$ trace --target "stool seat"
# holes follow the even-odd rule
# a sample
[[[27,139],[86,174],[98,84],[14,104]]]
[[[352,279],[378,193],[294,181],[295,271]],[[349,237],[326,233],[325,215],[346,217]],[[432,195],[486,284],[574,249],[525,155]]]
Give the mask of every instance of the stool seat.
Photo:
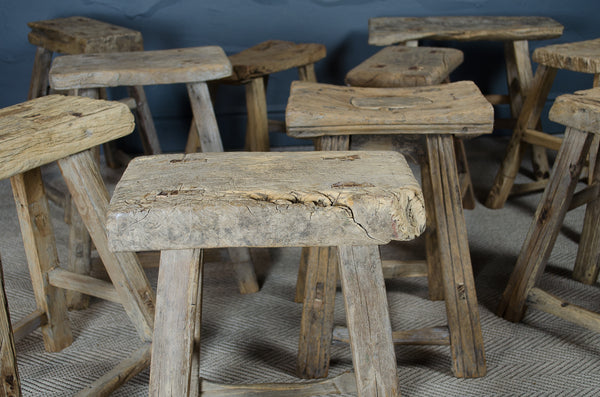
[[[537,49],[533,52],[532,61],[558,69],[564,69],[578,72],[595,74],[600,73],[600,39],[545,46]]]
[[[293,68],[315,63],[325,57],[326,53],[325,45],[312,43],[296,43],[287,41],[275,40],[270,40],[261,43],[235,54],[229,56],[233,69],[232,76],[223,80],[229,82],[240,82]]]
[[[475,136],[490,133],[493,123],[493,110],[473,82],[466,81],[435,86],[410,88],[384,88],[346,87],[306,82],[293,82],[286,113],[289,135],[300,138],[317,137],[325,135],[370,134],[449,134],[461,136]]]
[[[391,46],[384,48],[348,72],[345,79],[346,84],[357,87],[379,87],[383,88],[398,87],[408,87],[440,84],[446,80],[449,74],[463,62],[463,54],[460,50],[448,48]]]
[[[462,41],[481,40],[499,41],[510,40],[538,40],[559,37],[563,31],[563,26],[551,18],[535,16],[442,16],[440,17],[382,17],[369,19],[369,44],[384,46],[414,40],[424,39],[441,40],[455,40]]]
[[[573,94],[565,94],[557,97],[549,113],[549,119],[563,125],[596,134],[600,134],[600,87],[586,90],[578,91]]]
[[[46,49],[53,52],[69,54],[133,51],[143,51],[143,40],[140,32],[115,25],[80,16],[32,22],[27,25],[32,29],[28,36],[28,40],[32,44]]]
[[[218,79],[231,74],[231,65],[222,49],[217,46],[206,46],[189,48],[149,51],[138,51],[104,54],[86,54],[61,56],[55,59],[50,70],[50,82],[53,88],[60,90],[87,88],[165,84],[197,82]]]
[[[107,223],[111,233],[112,249],[116,251],[130,251],[191,248],[310,246],[363,245],[384,244],[392,240],[409,240],[421,235],[425,216],[420,188],[403,157],[393,152],[278,153],[262,154],[244,153],[205,153],[152,156],[134,159],[125,172],[113,197]]]

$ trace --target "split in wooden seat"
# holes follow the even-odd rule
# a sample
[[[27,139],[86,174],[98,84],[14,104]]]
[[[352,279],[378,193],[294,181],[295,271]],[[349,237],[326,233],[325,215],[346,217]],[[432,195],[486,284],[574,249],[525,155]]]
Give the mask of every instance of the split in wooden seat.
[[[497,313],[508,320],[517,322],[522,319],[527,306],[542,310],[595,331],[600,331],[600,315],[564,301],[536,286],[541,278],[567,211],[583,204],[587,204],[583,227],[573,274],[586,283],[591,285],[596,281],[600,267],[600,229],[598,225],[598,219],[600,212],[600,198],[598,192],[600,181],[600,163],[597,156],[591,185],[574,194],[579,177],[594,137],[600,135],[600,87],[560,96],[556,100],[550,111],[549,119],[567,126],[564,138],[553,167],[551,176],[541,199],[506,289],[503,294]]]
[[[278,40],[268,40],[235,54],[229,56],[233,71],[231,75],[218,82],[228,84],[244,85],[246,93],[247,121],[246,140],[246,149],[252,151],[270,151],[269,134],[269,123],[267,111],[266,90],[269,75],[297,67],[300,80],[317,82],[314,67],[315,63],[325,57],[326,53],[325,45],[310,43],[296,43]],[[190,134],[186,148],[187,153],[198,151],[198,145],[195,134]]]
[[[111,247],[115,251],[161,250],[157,304],[150,379],[150,395],[197,395],[198,379],[197,367],[200,336],[200,308],[202,304],[202,249],[217,247],[272,247],[321,246],[324,253],[336,253],[331,247],[338,247],[340,274],[350,334],[358,396],[398,395],[398,380],[383,278],[377,246],[393,240],[410,240],[419,235],[424,227],[424,208],[420,188],[403,157],[395,152],[350,152],[328,153],[310,152],[264,153],[201,153],[139,157],[130,163],[115,191],[107,220]],[[314,328],[305,336],[314,341],[322,334]],[[336,286],[334,281],[320,286],[328,291],[335,291]],[[325,294],[322,304],[331,305],[330,294]],[[332,261],[328,271],[336,272],[337,261]]]
[[[486,207],[497,209],[503,207],[510,194],[518,194],[543,189],[548,180],[549,172],[549,166],[539,167],[539,164],[547,164],[546,151],[534,153],[534,176],[537,181],[524,184],[514,184],[515,179],[520,167],[525,149],[529,144],[553,150],[559,150],[562,142],[561,138],[541,131],[540,117],[558,69],[594,75],[593,86],[597,87],[600,83],[600,39],[591,40],[571,43],[552,45],[535,49],[532,57],[533,61],[538,63],[535,78],[530,93],[526,98],[513,133],[507,147],[506,153],[486,201]],[[593,170],[595,151],[592,151],[589,175],[593,174]]]
[[[89,149],[105,142],[119,138],[132,132],[134,127],[133,116],[125,104],[72,96],[49,95],[0,110],[0,178],[10,178],[37,306],[36,311],[14,325],[15,338],[20,339],[40,326],[46,350],[53,352],[62,350],[72,343],[72,334],[67,315],[64,288],[122,304],[144,344],[142,350],[148,350],[154,324],[154,293],[134,253],[113,253],[108,250],[105,220],[109,196],[96,163]],[[39,166],[57,161],[74,202],[95,245],[113,284],[60,268],[49,212],[49,208]],[[137,360],[137,366],[127,366],[127,371],[119,370],[108,372],[94,392],[107,394],[144,368],[144,360]],[[149,359],[147,355],[144,357],[146,365]]]
[[[286,114],[288,134],[297,138],[318,138],[318,150],[339,150],[373,148],[368,139],[398,135],[408,135],[417,140],[425,140],[421,145],[428,150],[422,162],[422,183],[427,213],[427,228],[426,232],[429,291],[431,299],[445,299],[450,339],[442,344],[450,344],[452,355],[452,370],[457,377],[479,377],[487,373],[465,224],[463,214],[453,144],[453,136],[479,135],[492,132],[493,110],[473,82],[461,82],[427,87],[407,88],[377,88],[345,87],[314,83],[293,82]],[[318,260],[309,260],[307,268],[303,320],[307,327],[322,329],[324,341],[333,327],[331,291],[322,291],[321,286],[331,278],[335,279],[335,272],[325,272],[322,267],[331,266],[326,255]],[[306,377],[319,377],[328,374],[328,347],[313,339],[307,342],[300,341],[298,372]],[[324,308],[323,301],[330,304]]]

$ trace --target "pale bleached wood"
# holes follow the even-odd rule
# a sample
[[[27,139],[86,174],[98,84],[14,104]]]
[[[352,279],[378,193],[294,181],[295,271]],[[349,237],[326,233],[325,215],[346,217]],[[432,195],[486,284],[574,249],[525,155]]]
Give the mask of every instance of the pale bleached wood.
[[[523,133],[522,137],[522,141],[534,145],[536,145],[553,150],[559,150],[563,140],[561,137],[556,136],[548,134],[538,130],[526,129]]]
[[[69,271],[83,275],[89,275],[91,268],[91,239],[87,231],[84,223],[75,206],[69,205],[70,216],[67,264],[67,268]],[[88,307],[89,303],[89,297],[82,293],[66,289],[65,294],[67,305],[70,309],[84,309]]]
[[[312,62],[311,64],[303,65],[298,67],[299,80],[304,81],[318,82],[317,81],[317,79],[315,71],[314,65]]]
[[[351,372],[346,372],[331,379],[326,379],[321,381],[283,384],[284,383],[259,384],[229,385],[213,383],[203,379],[201,385],[201,397],[291,397],[310,397],[324,395],[330,395],[347,394],[352,395],[356,394],[356,384],[354,376]]]
[[[33,65],[32,74],[30,82],[30,86],[27,99],[30,100],[38,97],[47,95],[49,86],[48,75],[52,60],[53,53],[47,49],[42,47],[37,47]]]
[[[0,110],[0,141],[2,148],[0,155],[0,178],[5,178],[48,163],[100,144],[129,134],[134,128],[133,117],[128,108],[123,104],[80,97],[52,95],[39,98]]]
[[[266,99],[265,86],[264,82],[262,78],[255,78],[248,81],[245,86],[247,114],[246,147],[249,151],[254,151],[265,152],[270,150],[268,130],[268,119]]]
[[[384,282],[378,248],[374,246],[338,246],[340,279],[342,286],[354,369],[356,380],[358,396],[399,396],[398,378],[396,374],[396,359],[392,342],[392,334]]]
[[[381,88],[347,87],[307,82],[293,82],[286,112],[287,134],[294,137],[305,138],[327,135],[370,134],[453,134],[461,136],[473,136],[490,133],[493,126],[493,109],[473,83],[465,81],[428,87],[404,88]]]
[[[450,345],[449,331],[447,327],[433,327],[402,331],[392,331],[392,338],[394,345]],[[349,333],[347,328],[343,327],[335,327],[333,331],[333,338],[335,342],[349,343]]]
[[[382,260],[382,269],[385,279],[408,277],[426,277],[428,274],[427,260],[404,261],[396,260]]]
[[[222,49],[217,46],[207,46],[176,49],[148,51],[138,51],[98,54],[67,55],[58,57],[54,60],[50,72],[50,85],[55,89],[62,90],[80,88],[126,86],[132,86],[200,82],[222,78],[231,74],[231,65]]]
[[[48,272],[59,265],[56,243],[50,220],[49,207],[41,177],[41,172],[39,168],[34,169],[11,177],[11,184],[18,214],[20,227],[36,302],[37,308],[46,313],[48,323],[41,328],[46,350],[52,352],[60,351],[71,344],[73,339],[68,319],[64,291],[51,286],[48,282],[47,277]]]
[[[549,114],[550,120],[577,129],[595,134],[600,134],[600,87],[596,87],[588,90],[578,91],[573,94],[567,94],[557,97],[553,105]]]
[[[16,352],[14,342],[13,331],[11,325],[10,315],[4,287],[4,279],[2,265],[0,259],[0,340],[2,341],[0,344],[0,394],[7,397],[16,397],[21,396],[20,379],[17,365]]]
[[[543,311],[571,322],[579,325],[585,328],[596,332],[600,332],[600,314],[591,311],[563,300],[539,288],[533,287],[528,293],[526,302],[529,307]]]
[[[328,375],[334,312],[338,262],[337,257],[337,247],[321,247],[319,248],[310,248],[306,262],[307,268],[303,307],[300,329],[296,373],[300,378],[324,378]]]
[[[537,63],[546,65],[553,68],[570,70],[578,72],[595,74],[600,73],[600,38],[591,40],[551,45],[538,48],[532,53],[532,60]]]
[[[449,48],[419,47],[391,46],[381,50],[348,72],[345,78],[346,84],[357,87],[380,87],[384,88],[397,87],[411,87],[440,84],[463,62],[463,54],[460,50]]]
[[[233,267],[236,279],[240,293],[245,294],[258,292],[259,288],[256,277],[249,248],[229,248],[228,251]]]
[[[27,25],[32,29],[27,38],[31,44],[46,48],[50,51],[67,54],[93,53],[127,51],[143,51],[143,40],[140,32],[119,26],[80,16],[71,17],[31,22]]]
[[[564,142],[559,151],[553,167],[553,172],[541,199],[518,257],[517,262],[502,296],[500,304],[497,310],[497,314],[510,321],[516,322],[520,321],[526,310],[526,299],[528,294],[542,274],[561,226],[580,174],[582,165],[592,140],[592,135],[572,128],[567,128],[565,135]]]
[[[105,222],[109,201],[109,194],[104,184],[98,167],[89,151],[85,151],[60,160],[58,163],[75,205],[80,213],[102,261],[111,279],[121,298],[121,302],[143,341],[151,341],[154,313],[154,293],[144,272],[134,253],[130,252],[114,253],[109,250]]]
[[[135,100],[135,110],[137,114],[137,123],[139,131],[144,152],[144,154],[158,154],[162,153],[158,137],[156,130],[148,104],[145,92],[143,86],[133,86],[128,88],[129,95]]]
[[[369,19],[369,45],[387,45],[420,39],[469,41],[478,40],[503,41],[514,40],[535,40],[559,37],[563,31],[563,25],[548,17],[526,16],[443,16],[439,17],[382,17]]]
[[[93,296],[110,301],[118,303],[122,302],[121,298],[112,284],[108,282],[85,275],[75,273],[58,268],[48,272],[48,277],[50,285],[70,291],[75,291],[84,294]]]
[[[431,186],[436,194],[432,194],[438,242],[438,248],[448,323],[450,334],[453,374],[458,377],[480,377],[486,375],[486,365],[477,300],[467,237],[467,232],[461,202],[460,192],[457,188],[458,179],[451,136],[427,136],[427,145]]]
[[[400,154],[389,152],[352,152],[225,153],[204,153],[163,155],[137,158],[130,163],[115,191],[107,220],[112,250],[129,251],[164,249],[235,247],[313,246],[333,246],[340,243],[357,244],[384,244],[393,239],[410,240],[422,233],[424,220],[423,202],[420,188],[405,160]]]
[[[206,83],[195,83],[191,84],[187,84],[187,88],[194,117],[193,125],[195,125],[197,134],[199,138],[200,146],[203,152],[223,152],[223,147],[208,88]]]
[[[152,346],[152,354],[149,396],[188,396],[191,378],[192,354],[194,343],[197,298],[202,269],[199,262],[200,250],[195,248],[188,250],[167,250],[161,252],[160,266],[157,290],[157,302],[154,335]]]
[[[199,396],[201,388],[200,367],[201,341],[201,332],[203,293],[203,277],[204,275],[203,268],[205,261],[205,250],[201,250],[199,260],[199,264],[201,271],[199,276],[199,280],[197,284],[196,307],[196,311],[194,321],[194,335],[192,357],[190,381],[190,396]]]
[[[74,395],[78,397],[107,396],[117,389],[132,378],[144,370],[150,365],[151,347],[151,343],[146,343],[129,357],[87,387]]]
[[[13,327],[13,330],[15,342],[19,341],[34,331],[48,323],[47,315],[44,311],[37,309],[23,318],[16,322]]]
[[[242,81],[289,69],[296,67],[314,63],[325,57],[326,53],[326,49],[324,45],[311,43],[295,43],[287,41],[275,40],[269,40],[256,45],[228,57],[232,64],[233,72],[230,78],[226,78],[225,81]]]

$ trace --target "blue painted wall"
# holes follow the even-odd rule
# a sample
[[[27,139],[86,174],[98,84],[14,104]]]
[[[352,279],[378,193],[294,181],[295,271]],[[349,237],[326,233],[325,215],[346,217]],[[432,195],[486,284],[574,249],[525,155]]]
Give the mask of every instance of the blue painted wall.
[[[316,65],[317,78],[322,82],[342,84],[345,72],[379,49],[367,44],[367,22],[370,17],[387,16],[484,15],[537,15],[553,17],[566,27],[562,38],[531,43],[530,49],[554,43],[600,38],[600,1],[596,0],[461,0],[229,0],[207,1],[179,0],[24,0],[20,1],[0,0],[0,108],[26,100],[35,48],[27,40],[27,22],[76,15],[86,16],[141,31],[147,50],[208,45],[220,45],[228,53],[234,53],[265,40],[272,39],[323,43],[327,48],[328,56]],[[147,95],[159,132],[161,144],[166,151],[182,151],[191,115],[184,86],[156,86],[147,88]],[[452,78],[474,80],[484,92],[506,92],[502,43],[439,43],[462,49],[465,53],[465,62]],[[218,94],[215,107],[226,149],[242,148],[245,123],[244,93],[242,87],[223,87]],[[282,119],[291,81],[297,77],[294,70],[273,75],[270,80],[267,98],[271,118]],[[591,77],[569,72],[559,72],[550,99],[562,92],[590,88]],[[271,138],[273,145],[305,144],[275,133]],[[133,151],[141,150],[135,136],[120,143]],[[547,123],[549,129],[559,132],[560,126]]]

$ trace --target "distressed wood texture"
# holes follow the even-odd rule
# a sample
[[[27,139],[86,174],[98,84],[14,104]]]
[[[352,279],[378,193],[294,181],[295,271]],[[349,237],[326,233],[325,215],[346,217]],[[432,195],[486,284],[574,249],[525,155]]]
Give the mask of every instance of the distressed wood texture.
[[[549,114],[550,120],[564,125],[570,127],[591,133],[600,135],[600,87],[596,87],[588,90],[577,91],[573,94],[567,94],[557,97],[553,105]]]
[[[5,108],[0,110],[0,142],[2,149],[0,156],[0,180],[65,157],[72,154],[124,136],[132,132],[134,127],[133,117],[126,105],[119,103],[72,96],[50,95]]]
[[[392,340],[395,345],[450,345],[450,339],[448,327],[432,327],[428,328],[424,328],[402,331],[396,331],[392,332]],[[343,327],[335,327],[333,331],[333,339],[337,342],[350,343],[350,339],[348,329]]]
[[[293,82],[286,112],[288,135],[299,138],[307,138],[328,135],[379,134],[455,134],[459,136],[475,136],[492,132],[493,122],[493,108],[485,99],[473,82],[466,81],[427,87],[405,88],[381,88],[347,87],[307,82]]]
[[[231,65],[222,49],[217,46],[205,46],[188,48],[148,51],[137,51],[114,53],[67,55],[58,57],[54,60],[50,72],[50,83],[53,88],[60,90],[82,88],[129,86],[200,82],[222,78],[231,74]]]
[[[108,52],[139,51],[143,50],[143,40],[140,32],[115,25],[80,16],[73,16],[66,18],[29,22],[28,26],[32,29],[27,38],[31,44],[48,49],[49,51],[66,54],[97,53]]]
[[[134,159],[125,172],[114,193],[107,221],[112,249],[117,251],[256,246],[268,247],[289,246],[334,246],[340,244],[384,244],[391,240],[410,240],[422,233],[425,220],[421,190],[405,160],[400,154],[389,152],[339,152],[247,153],[203,153],[151,156]]]
[[[558,69],[564,69],[578,72],[594,74],[600,73],[600,39],[590,40],[570,43],[551,45],[538,48],[532,53],[532,61]]]
[[[315,63],[325,57],[326,53],[326,49],[324,45],[320,44],[306,43],[295,43],[287,41],[275,40],[269,40],[256,45],[233,55],[229,56],[233,69],[231,77],[225,79],[225,81],[235,81],[239,82],[293,68]]]
[[[338,246],[339,267],[352,353],[358,396],[399,396],[398,378],[396,372],[396,360],[392,340],[392,335],[385,288],[378,248],[377,246]]]
[[[192,127],[195,127],[197,133],[200,146],[204,152],[223,152],[223,147],[222,143],[207,84],[205,82],[187,83],[187,89],[194,118]],[[200,119],[200,123],[195,121]]]
[[[250,151],[270,151],[270,145],[268,131],[268,116],[266,98],[266,93],[265,80],[261,77],[251,79],[245,85],[245,89],[247,113],[246,142],[246,148]]]
[[[4,288],[4,281],[2,265],[0,259],[0,352],[0,395],[8,397],[16,397],[21,396],[20,381],[17,364],[13,333],[8,305]]]
[[[27,99],[30,100],[38,97],[47,95],[49,86],[48,75],[51,65],[53,53],[50,51],[42,47],[37,47],[33,65],[32,74],[30,82],[30,86]]]
[[[460,50],[449,48],[421,47],[391,46],[381,50],[348,72],[345,78],[346,84],[357,87],[379,87],[383,88],[424,86],[440,84],[446,80],[449,74],[457,68],[463,61],[463,54]]]
[[[382,46],[422,39],[467,41],[480,40],[498,41],[519,40],[537,40],[555,38],[561,36],[563,31],[563,25],[548,17],[528,16],[442,16],[440,17],[382,17],[369,19],[369,44]]]

